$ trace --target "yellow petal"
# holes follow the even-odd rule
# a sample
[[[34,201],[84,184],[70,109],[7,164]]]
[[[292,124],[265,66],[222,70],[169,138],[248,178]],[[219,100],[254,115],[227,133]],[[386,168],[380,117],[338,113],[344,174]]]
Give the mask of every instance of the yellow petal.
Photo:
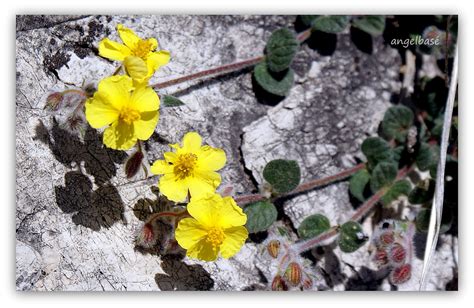
[[[235,255],[241,248],[245,242],[248,236],[248,232],[246,228],[242,226],[232,227],[224,230],[225,238],[223,242],[220,247],[220,253],[223,258],[229,258]]]
[[[169,61],[170,59],[170,55],[169,51],[161,50],[162,51],[154,52],[150,53],[147,58],[147,63],[149,70],[153,72],[157,70],[162,66],[166,65]]]
[[[137,138],[134,133],[133,126],[120,121],[116,121],[109,127],[104,131],[103,138],[103,143],[108,147],[113,149],[122,150],[127,150],[133,147],[137,141]]]
[[[202,147],[200,153],[198,153],[198,163],[200,169],[209,170],[215,171],[221,169],[225,165],[226,161],[226,156],[225,152],[221,149],[213,148],[207,145]]]
[[[174,162],[177,158],[177,154],[173,152],[165,152],[163,155],[166,162],[169,163],[174,163]]]
[[[152,111],[148,112],[142,112],[140,115],[140,119],[136,121],[133,122],[134,130],[136,135],[138,139],[143,140],[148,140],[151,136],[155,130],[158,120],[159,115],[158,111]]]
[[[155,111],[159,109],[160,101],[158,96],[156,92],[152,88],[148,87],[143,87],[145,88],[140,88],[133,92],[130,100],[133,108],[141,112]]]
[[[173,170],[174,166],[169,164],[164,160],[156,160],[150,168],[151,172],[158,175],[161,174],[166,174],[173,173]]]
[[[218,254],[218,250],[213,247],[210,243],[203,239],[194,245],[189,248],[186,253],[188,257],[205,261],[215,261],[217,258]]]
[[[111,40],[107,38],[104,38],[99,44],[99,55],[105,58],[112,60],[123,61],[125,57],[131,55],[131,51],[128,47],[124,45]]]
[[[211,171],[207,171],[205,172],[197,170],[193,177],[188,178],[189,188],[190,193],[192,197],[199,197],[206,194],[213,194],[218,186],[219,186],[221,182],[221,178],[219,174],[215,172]]]
[[[222,205],[222,196],[213,193],[200,196],[201,197],[192,196],[190,201],[187,206],[188,213],[194,218],[201,224],[205,227],[209,228],[216,225],[219,212],[220,208]]]
[[[166,196],[169,200],[177,202],[181,202],[185,201],[188,194],[188,188],[187,184],[185,180],[179,180],[174,177],[174,174],[165,174],[160,178],[158,186],[162,194]]]
[[[124,65],[126,73],[133,79],[140,80],[140,81],[146,78],[147,78],[149,72],[148,70],[147,63],[142,59],[138,57],[134,56],[127,56],[124,60]]]
[[[135,48],[136,44],[142,39],[136,35],[132,29],[127,28],[121,24],[120,23],[117,27],[118,32],[121,39],[127,47],[131,49]]]
[[[133,89],[133,83],[131,78],[127,76],[114,76],[108,77],[104,79],[99,83],[98,87],[98,91],[101,95],[105,96],[107,100],[115,109],[120,110],[129,103],[130,99],[130,93]]]
[[[226,228],[245,225],[247,218],[246,214],[243,211],[236,203],[232,197],[228,196],[223,198],[223,205],[219,212],[219,224],[222,228]]]
[[[150,38],[146,40],[150,46],[150,51],[151,51],[155,50],[158,46],[158,43],[156,39],[154,38]]]
[[[119,110],[116,109],[100,92],[96,92],[93,98],[88,99],[85,105],[85,115],[88,122],[93,128],[100,128],[106,125],[108,125],[114,122],[118,119],[119,114]]]
[[[194,153],[198,153],[200,149],[202,141],[201,137],[198,133],[194,132],[189,132],[184,135],[183,140],[183,150],[187,152]]]
[[[193,218],[185,218],[179,221],[178,226],[175,232],[175,237],[179,244],[182,248],[187,249],[196,244],[207,235],[207,231],[198,221]]]

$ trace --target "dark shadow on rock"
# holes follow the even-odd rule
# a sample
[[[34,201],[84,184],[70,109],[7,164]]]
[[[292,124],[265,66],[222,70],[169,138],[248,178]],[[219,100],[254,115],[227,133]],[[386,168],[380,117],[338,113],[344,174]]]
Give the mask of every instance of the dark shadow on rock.
[[[174,256],[164,256],[162,259],[161,267],[166,274],[159,273],[155,275],[155,280],[160,290],[165,291],[205,291],[210,290],[214,287],[214,282],[209,273],[200,265],[188,265],[184,263],[180,257]]]
[[[134,215],[141,221],[146,221],[152,214],[170,210],[174,203],[170,201],[164,196],[160,195],[158,187],[153,186],[149,189],[156,195],[156,199],[144,198],[138,200],[134,206],[133,211]]]
[[[263,88],[263,87],[259,85],[254,76],[252,74],[252,88],[254,92],[256,98],[259,103],[270,106],[275,106],[280,102],[285,99],[285,98],[286,97],[277,95],[270,93],[264,89]]]
[[[427,238],[427,233],[419,232],[417,231],[414,236],[413,238],[414,252],[414,256],[419,259],[422,260],[424,259],[424,255],[426,246]],[[442,244],[443,243],[439,240],[438,240],[436,250],[440,248]]]
[[[373,39],[371,35],[357,28],[351,26],[350,31],[350,36],[352,41],[357,48],[363,52],[368,54],[372,54],[373,50]]]
[[[333,54],[336,49],[337,45],[337,34],[328,33],[320,31],[313,31],[310,37],[306,41],[307,45],[312,49],[317,51],[320,55],[325,56],[329,56]]]
[[[388,276],[390,272],[390,268],[383,268],[377,271],[372,270],[364,266],[362,266],[359,271],[358,271],[352,276],[348,279],[345,286],[347,291],[372,291],[381,290],[381,285],[384,279]]]
[[[63,212],[73,214],[72,219],[75,224],[82,225],[95,231],[99,231],[101,227],[109,228],[116,222],[123,219],[124,206],[120,196],[116,188],[110,184],[106,184],[93,191],[92,183],[88,177],[77,171],[72,171],[65,174],[65,186],[55,186],[55,192],[57,205]]]
[[[41,122],[37,125],[34,139],[42,142],[48,146],[57,160],[65,166],[69,168],[83,164],[87,173],[93,176],[97,189],[93,190],[93,184],[89,177],[78,171],[71,171],[65,174],[65,186],[55,186],[56,200],[58,207],[66,213],[71,213],[73,222],[97,231],[102,227],[108,228],[123,218],[124,206],[121,198],[116,188],[107,182],[116,174],[116,163],[122,163],[126,156],[124,152],[108,149],[102,144],[102,140],[95,130],[89,127],[85,132],[83,141],[77,136],[64,129],[53,118],[53,126],[51,131]]]
[[[344,282],[347,276],[342,272],[341,266],[341,262],[337,256],[334,253],[330,246],[325,246],[325,254],[324,256],[325,260],[325,264],[323,270],[326,275],[325,276],[326,282],[329,288],[331,288]],[[337,245],[333,243],[331,246],[335,247]]]

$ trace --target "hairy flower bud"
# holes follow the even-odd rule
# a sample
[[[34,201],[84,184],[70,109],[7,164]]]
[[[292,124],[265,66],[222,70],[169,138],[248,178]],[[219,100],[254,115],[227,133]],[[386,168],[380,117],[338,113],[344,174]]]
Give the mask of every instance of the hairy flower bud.
[[[411,277],[411,265],[409,264],[405,264],[398,267],[395,267],[390,274],[390,281],[392,284],[397,285],[402,284],[408,281]]]
[[[46,102],[45,109],[55,110],[53,111],[55,111],[59,109],[59,106],[63,99],[63,94],[60,92],[54,92],[47,97]]]
[[[391,249],[389,254],[390,260],[396,263],[402,263],[405,261],[406,255],[406,251],[404,247],[398,243],[395,243]]]
[[[302,272],[301,268],[299,264],[295,262],[291,262],[288,266],[285,272],[285,277],[292,286],[296,286],[299,285],[302,279]]]
[[[287,291],[288,289],[288,287],[281,275],[276,275],[273,280],[271,285],[272,291]]]
[[[382,246],[387,246],[393,243],[394,241],[394,232],[392,231],[388,231],[383,233],[380,235],[380,242]]]
[[[276,258],[278,257],[280,249],[280,241],[276,240],[273,240],[269,242],[267,246],[267,250],[271,257]]]
[[[383,266],[388,264],[388,258],[387,253],[386,251],[382,249],[378,249],[375,254],[374,258],[375,262],[378,266]]]

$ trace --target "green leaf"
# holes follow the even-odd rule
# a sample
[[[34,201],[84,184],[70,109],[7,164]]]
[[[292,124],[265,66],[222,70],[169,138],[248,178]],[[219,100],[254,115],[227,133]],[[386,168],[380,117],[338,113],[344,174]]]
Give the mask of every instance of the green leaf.
[[[326,231],[330,228],[330,223],[329,219],[325,216],[320,214],[317,214],[306,217],[303,221],[299,227],[297,231],[300,238],[305,239],[315,237],[322,233]]]
[[[263,176],[266,181],[270,184],[275,192],[280,193],[285,193],[289,192],[297,187],[300,181],[301,175],[300,169],[296,161],[290,160],[277,159],[269,162],[265,167],[263,171]]]
[[[431,211],[432,210],[424,208],[426,209],[421,209],[416,218],[416,227],[419,232],[423,232],[424,233],[428,232],[431,212]],[[441,222],[440,233],[446,233],[451,227],[453,220],[453,216],[451,211],[449,207],[443,207],[443,210]]]
[[[340,231],[339,239],[338,241],[341,251],[348,253],[354,252],[355,251],[365,244],[368,238],[364,233],[360,224],[353,221],[349,221],[342,225]]]
[[[257,82],[263,89],[272,94],[280,96],[286,96],[289,92],[294,82],[294,72],[290,67],[286,72],[282,72],[283,76],[281,78],[277,78],[269,72],[266,62],[263,62],[255,66],[254,71],[254,77]]]
[[[268,41],[266,47],[266,58],[268,69],[274,72],[280,72],[285,70],[289,68],[291,63],[298,48],[299,42],[297,41],[293,32],[286,28],[282,28],[273,32]]]
[[[372,172],[372,174],[370,182],[370,186],[373,193],[375,193],[383,187],[390,185],[396,178],[398,169],[396,164],[392,162],[381,162],[376,166]]]
[[[417,153],[415,161],[417,166],[421,171],[425,171],[429,169],[432,165],[434,161],[434,156],[432,152],[432,150],[429,144],[425,143],[421,143]]]
[[[428,183],[427,183],[423,181],[412,190],[408,196],[408,199],[411,204],[423,204],[432,200],[434,195],[435,187],[435,181],[430,179]]]
[[[319,15],[301,15],[299,16],[301,21],[305,26],[310,27],[312,26],[312,24],[314,21]]]
[[[347,26],[350,20],[349,16],[343,15],[321,15],[314,20],[311,27],[315,30],[321,31],[329,33],[338,33],[343,31]]]
[[[399,162],[402,156],[403,152],[405,148],[404,146],[399,146],[392,149],[393,159],[394,161]]]
[[[276,209],[274,205],[267,201],[258,201],[260,202],[253,203],[245,207],[244,211],[247,216],[247,220],[246,227],[250,233],[254,233],[267,230],[276,220],[278,214]]]
[[[393,155],[392,150],[388,142],[378,137],[370,137],[366,138],[362,144],[361,149],[368,161],[370,166],[372,167],[383,161],[389,161],[393,160]]]
[[[413,122],[414,116],[413,112],[408,108],[404,106],[399,105],[391,107],[386,111],[382,124],[382,128],[385,135],[391,139],[395,139],[400,142],[405,142],[408,131],[411,126]]]
[[[397,199],[400,195],[403,195],[408,196],[410,192],[411,188],[411,184],[406,180],[400,180],[396,182],[395,182],[384,195],[381,199],[381,200],[384,205],[388,205],[393,201]]]
[[[376,36],[382,34],[385,28],[385,16],[381,15],[367,15],[357,19],[353,20],[352,25],[357,28],[372,35],[372,36]]]
[[[349,187],[351,194],[359,200],[363,202],[365,198],[363,194],[366,187],[370,180],[370,176],[369,172],[365,169],[361,169],[363,170],[360,170],[352,176],[350,180]]]
[[[163,95],[161,101],[164,107],[175,107],[184,105],[184,103],[182,101],[175,97],[167,95]]]

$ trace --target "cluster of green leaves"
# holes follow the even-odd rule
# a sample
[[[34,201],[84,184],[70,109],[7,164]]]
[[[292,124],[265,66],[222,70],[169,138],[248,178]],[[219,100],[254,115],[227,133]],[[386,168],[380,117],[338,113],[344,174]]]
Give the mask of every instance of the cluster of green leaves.
[[[364,15],[355,17],[344,15],[302,15],[300,18],[304,25],[312,28],[312,30],[335,34],[344,31],[351,23],[351,26],[359,29],[373,36],[381,35],[385,28],[385,16],[381,15]]]
[[[294,72],[290,66],[299,47],[299,42],[296,37],[294,32],[286,28],[282,28],[273,32],[268,41],[265,48],[265,60],[257,65],[254,70],[254,77],[257,83],[266,91],[274,95],[281,96],[286,96],[293,85],[294,81]]]

